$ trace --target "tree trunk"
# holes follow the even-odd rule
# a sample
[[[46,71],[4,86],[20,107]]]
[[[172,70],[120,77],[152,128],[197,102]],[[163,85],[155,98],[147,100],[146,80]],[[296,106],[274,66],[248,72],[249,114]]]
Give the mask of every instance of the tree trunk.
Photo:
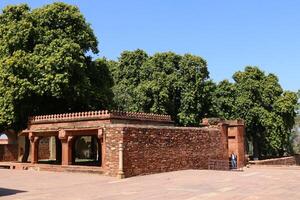
[[[260,158],[259,146],[257,137],[253,137],[253,142],[252,140],[253,144],[253,158],[254,160],[258,160],[259,156]]]

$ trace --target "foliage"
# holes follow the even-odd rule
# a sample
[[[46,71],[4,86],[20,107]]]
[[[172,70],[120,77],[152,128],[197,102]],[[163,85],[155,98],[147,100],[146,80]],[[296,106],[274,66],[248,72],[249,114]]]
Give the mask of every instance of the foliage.
[[[284,152],[291,152],[290,138],[292,129],[294,124],[295,110],[294,110],[297,103],[297,97],[295,93],[287,91],[283,91],[276,76],[272,74],[266,74],[257,67],[247,66],[244,71],[237,72],[233,75],[234,83],[230,83],[226,81],[219,83],[214,95],[215,99],[215,107],[214,109],[217,115],[227,118],[241,118],[245,120],[247,137],[253,144],[255,158],[263,155],[267,156],[272,155],[283,155]]]
[[[141,81],[141,68],[143,64],[147,61],[148,57],[147,53],[141,50],[137,50],[133,52],[127,51],[122,52],[118,62],[111,61],[109,67],[110,65],[110,70],[113,76],[115,84],[113,88],[115,105],[117,110],[134,111],[141,111],[138,106],[139,102],[137,98],[137,87]]]
[[[299,101],[300,95],[300,90],[298,90],[297,94],[298,98],[298,102],[295,109],[297,114],[295,118],[295,123],[290,140],[291,142],[294,153],[299,154],[300,154],[300,105]]]
[[[199,123],[199,119],[209,112],[209,99],[208,92],[214,83],[208,80],[209,76],[206,61],[200,57],[188,54],[182,55],[178,55],[172,52],[157,53],[150,57],[146,52],[139,50],[133,51],[126,51],[122,53],[120,59],[111,66],[111,71],[113,75],[115,84],[114,88],[115,100],[117,108],[128,111],[147,112],[166,114],[170,114],[177,124],[188,125],[195,125]]]
[[[213,89],[212,97],[213,101],[212,108],[210,108],[214,111],[212,111],[216,117],[220,117],[226,119],[234,119],[238,116],[236,116],[237,108],[235,104],[236,97],[237,93],[236,89],[235,84],[231,83],[227,80],[223,80],[216,85],[214,91]]]
[[[112,83],[107,68],[108,62],[104,59],[93,62],[90,57],[85,55],[87,52],[96,53],[98,52],[97,46],[98,42],[89,24],[87,23],[77,7],[72,6],[62,3],[54,3],[31,11],[29,7],[25,4],[5,7],[0,15],[0,90],[1,94],[0,101],[0,129],[13,128],[18,130],[24,126],[29,115],[71,111],[77,111],[87,109],[95,109],[109,106],[109,97],[113,96],[109,89]]]

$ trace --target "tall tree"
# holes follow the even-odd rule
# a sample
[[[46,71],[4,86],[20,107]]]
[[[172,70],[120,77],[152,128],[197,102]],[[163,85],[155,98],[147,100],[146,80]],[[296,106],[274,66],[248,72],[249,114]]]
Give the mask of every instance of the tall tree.
[[[148,56],[143,50],[137,50],[132,52],[128,51],[123,52],[118,62],[114,63],[111,68],[115,83],[114,89],[115,95],[115,101],[118,108],[128,111],[150,112],[164,114],[170,114],[177,124],[186,125],[195,125],[199,123],[199,119],[209,113],[210,96],[209,95],[210,88],[214,85],[209,79],[206,61],[200,57],[188,54],[183,55],[179,55],[172,52],[157,53],[152,56]]]
[[[237,114],[237,108],[235,104],[237,93],[235,84],[230,82],[227,80],[223,80],[217,84],[212,93],[213,103],[211,108],[214,116],[217,117],[225,119],[234,119],[238,117]]]
[[[113,88],[115,105],[117,110],[132,111],[141,111],[137,97],[138,96],[137,91],[137,87],[141,81],[141,69],[143,64],[147,61],[148,57],[147,53],[142,50],[138,49],[134,51],[126,51],[122,52],[120,57],[117,62],[113,61],[110,62],[110,70],[112,74],[114,79],[114,83],[115,83]]]
[[[31,11],[29,7],[25,4],[5,7],[0,15],[0,94],[0,129],[13,128],[17,130],[24,126],[29,115],[51,113],[55,112],[76,111],[87,109],[94,109],[108,106],[110,101],[109,98],[112,94],[110,89],[113,80],[103,83],[102,77],[109,77],[108,64],[105,60],[93,62],[91,57],[87,56],[86,52],[97,53],[98,51],[97,46],[98,42],[91,28],[82,15],[77,7],[61,3],[54,3]]]
[[[291,131],[294,124],[295,110],[295,106],[297,103],[297,97],[295,93],[286,91],[283,91],[276,76],[272,74],[266,74],[257,67],[247,66],[244,71],[236,72],[233,76],[235,83],[230,83],[227,81],[220,82],[214,94],[214,109],[217,115],[227,118],[241,118],[245,120],[247,137],[253,144],[254,157],[277,155],[283,155],[284,152],[290,152],[290,141]]]
[[[300,153],[300,105],[299,101],[300,95],[300,90],[297,91],[298,102],[295,109],[296,111],[295,124],[293,129],[293,133],[291,138],[291,142],[293,146],[293,151],[298,154]]]

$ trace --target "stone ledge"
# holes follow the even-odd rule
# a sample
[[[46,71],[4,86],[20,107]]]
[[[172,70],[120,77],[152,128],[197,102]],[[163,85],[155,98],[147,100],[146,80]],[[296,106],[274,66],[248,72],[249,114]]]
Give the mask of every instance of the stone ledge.
[[[112,111],[104,110],[100,110],[102,111],[92,111],[86,112],[68,113],[60,114],[46,115],[34,116],[29,118],[29,124],[43,123],[48,122],[56,122],[77,121],[93,120],[102,119],[120,119],[137,120],[154,121],[172,123],[174,122],[171,119],[170,115],[165,115],[148,113],[134,112]]]
[[[69,131],[80,129],[89,130],[93,130],[101,128],[142,128],[161,129],[189,130],[220,130],[217,126],[215,127],[179,127],[175,126],[157,125],[148,125],[128,124],[123,124],[119,123],[121,124],[99,124],[99,126],[75,126],[77,127],[71,126],[66,126],[51,128],[45,128],[41,129],[29,130],[28,129],[21,131],[23,132],[19,134],[19,136],[25,134],[23,133],[36,132],[57,132],[62,129]]]
[[[250,161],[249,164],[256,165],[299,165],[300,163],[300,155],[297,155],[293,156],[285,157],[269,159],[253,161]]]

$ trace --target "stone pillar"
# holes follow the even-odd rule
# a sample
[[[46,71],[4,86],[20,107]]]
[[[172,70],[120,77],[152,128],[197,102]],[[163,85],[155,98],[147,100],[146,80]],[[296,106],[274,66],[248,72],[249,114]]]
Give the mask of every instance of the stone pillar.
[[[50,155],[49,159],[52,160],[56,160],[56,147],[55,140],[55,136],[51,136],[49,139],[49,147]]]
[[[240,168],[244,167],[246,164],[245,151],[246,153],[245,146],[245,128],[243,123],[242,125],[238,126],[238,131],[237,140],[238,150],[237,148],[238,158],[237,167]]]
[[[224,153],[223,157],[227,159],[229,158],[230,152],[229,154],[228,138],[228,124],[223,122],[222,122],[217,125],[219,125],[222,136],[222,142],[224,151],[222,152]]]
[[[62,165],[71,165],[72,163],[72,144],[73,136],[67,136],[65,130],[60,130],[59,133],[59,139],[61,140],[62,148]]]
[[[31,145],[31,162],[32,164],[36,164],[38,161],[38,151],[39,141],[39,137],[33,135],[33,133],[29,133],[29,137]]]
[[[123,143],[121,142],[119,142],[119,168],[117,177],[121,179],[124,178],[125,178],[124,172],[123,169]]]
[[[105,151],[104,140],[105,140],[103,132],[103,129],[98,129],[98,133],[97,135],[98,141],[97,139],[98,145],[98,159],[100,166],[104,167]]]

